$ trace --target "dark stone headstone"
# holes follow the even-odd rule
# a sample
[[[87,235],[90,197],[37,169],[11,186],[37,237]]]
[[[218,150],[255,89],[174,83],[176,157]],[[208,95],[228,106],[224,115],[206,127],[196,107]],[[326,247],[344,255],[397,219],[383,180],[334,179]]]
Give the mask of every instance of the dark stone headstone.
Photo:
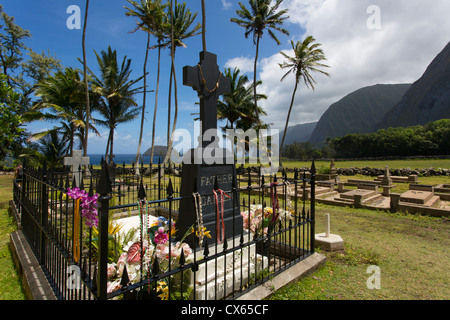
[[[243,228],[243,223],[239,205],[239,192],[232,192],[234,186],[236,186],[236,171],[233,164],[206,165],[196,164],[183,164],[181,183],[181,197],[179,218],[177,224],[178,234],[182,236],[190,228],[196,223],[197,216],[192,195],[195,189],[201,196],[203,225],[210,234],[212,239],[207,239],[209,244],[219,243],[223,236],[222,230],[225,231],[224,235],[225,239],[229,239],[241,233]],[[214,193],[215,187],[223,190],[226,194],[223,198],[223,221],[222,218],[222,203],[220,199],[220,194],[216,191],[218,201],[216,204],[216,198]],[[186,242],[192,247],[198,244],[198,239],[192,235],[187,238]],[[217,205],[218,204],[219,211],[217,211]]]
[[[181,197],[179,218],[177,223],[178,235],[183,236],[192,226],[196,227],[197,215],[192,195],[194,191],[201,194],[203,225],[213,238],[208,240],[209,244],[220,242],[222,235],[222,226],[224,226],[226,240],[240,234],[243,228],[239,205],[239,193],[231,192],[233,187],[237,185],[236,181],[236,170],[233,156],[218,147],[217,122],[217,101],[220,95],[230,92],[230,79],[222,75],[217,64],[217,56],[208,52],[200,52],[200,62],[194,67],[187,66],[183,67],[183,84],[192,87],[198,94],[200,101],[201,138],[208,132],[208,141],[200,140],[197,149],[190,150],[183,159],[181,183],[180,189]],[[217,212],[217,203],[214,193],[215,187],[225,192],[228,196],[224,196],[223,207],[223,222],[221,212],[222,204],[219,197],[218,202],[219,212]],[[198,238],[191,234],[185,241],[192,247],[198,243]],[[218,226],[219,233],[215,232]]]

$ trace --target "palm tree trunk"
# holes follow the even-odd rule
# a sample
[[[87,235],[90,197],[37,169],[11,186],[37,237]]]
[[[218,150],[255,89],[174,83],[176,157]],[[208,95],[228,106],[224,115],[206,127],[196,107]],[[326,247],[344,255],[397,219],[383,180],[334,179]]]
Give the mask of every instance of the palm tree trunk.
[[[254,64],[254,87],[253,85],[254,95],[255,113],[257,121],[260,122],[258,109],[257,102],[256,83],[257,67],[257,63],[259,52],[259,35],[257,38],[256,50],[256,54]]]
[[[142,106],[141,123],[139,140],[137,152],[136,157],[136,164],[138,164],[139,160],[141,146],[142,142],[143,130],[145,114],[146,102],[147,83],[146,79],[147,79],[146,73],[147,75],[146,68],[147,64],[149,47],[150,39],[150,33],[148,33],[147,40],[145,57],[143,70],[144,74],[144,79],[143,77],[144,83],[143,102]],[[138,167],[137,165],[136,168],[136,174],[139,174]]]
[[[167,130],[167,145],[169,145],[170,139],[170,130],[171,112],[171,107],[172,89],[173,70],[171,67],[170,74],[169,84],[168,103],[168,111]]]
[[[169,93],[169,115],[168,122],[167,143],[167,152],[164,161],[164,165],[165,165],[170,157],[170,155],[172,144],[172,139],[170,136],[170,107],[171,95],[172,77],[175,68],[174,65],[175,50],[174,41],[174,31],[173,20],[174,22],[173,0],[170,0],[170,8],[171,30],[171,59],[172,63],[170,80]],[[176,5],[176,0],[175,2],[175,7]],[[173,120],[176,121],[176,119]],[[175,97],[176,99],[176,94]]]
[[[281,161],[282,151],[286,135],[288,127],[288,125],[292,109],[298,85],[298,81],[296,81],[295,84],[294,90],[292,96],[290,105],[286,121],[285,128],[283,134],[282,143],[281,141],[279,153],[280,163],[281,165]]]
[[[111,163],[111,166],[114,161],[113,160],[113,147],[114,133],[114,129],[111,129],[111,136],[110,143],[111,147],[110,148],[110,157],[109,155],[110,165]]]
[[[86,120],[84,136],[84,143],[83,145],[84,153],[85,158],[87,155],[88,135],[89,131],[90,113],[90,109],[89,92],[87,76],[87,70],[86,53],[85,42],[87,23],[89,3],[89,0],[86,0],[85,14],[84,21],[82,40],[83,62],[83,70],[85,90],[86,100]]]
[[[201,1],[202,13],[202,43],[203,51],[206,52],[206,18],[205,1],[203,0]]]
[[[159,38],[158,43],[159,43],[158,50],[158,59],[157,76],[157,80],[155,98],[155,106],[153,118],[152,136],[151,155],[150,159],[150,163],[153,163],[154,152],[155,138],[156,117],[157,113],[158,96],[159,88],[160,68],[161,45],[161,41]]]
[[[109,132],[107,143],[105,155],[105,161],[108,165],[109,163],[109,159],[108,155],[109,153],[109,149],[111,137],[111,129]]]
[[[173,123],[172,130],[168,144],[167,152],[164,160],[164,164],[165,164],[171,159],[171,155],[173,142],[173,136],[176,128],[177,118],[178,109],[177,88],[177,83],[175,67],[175,50],[173,51],[172,60],[172,68],[174,84],[174,90],[175,106],[175,110]]]

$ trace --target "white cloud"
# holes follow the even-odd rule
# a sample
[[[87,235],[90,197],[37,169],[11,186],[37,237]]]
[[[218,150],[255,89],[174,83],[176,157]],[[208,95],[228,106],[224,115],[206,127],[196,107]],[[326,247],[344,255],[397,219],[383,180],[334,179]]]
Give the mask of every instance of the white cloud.
[[[422,0],[398,0],[394,1],[382,0],[319,0],[307,1],[287,0],[284,5],[289,8],[290,23],[286,27],[291,30],[300,25],[305,34],[291,33],[292,40],[302,39],[307,35],[312,35],[320,43],[328,60],[326,62],[331,68],[325,70],[333,75],[329,78],[319,74],[313,75],[317,83],[315,91],[307,90],[302,82],[296,96],[293,112],[291,116],[290,125],[317,121],[330,105],[351,92],[363,87],[383,83],[412,83],[422,75],[428,65],[450,40],[450,21],[447,17],[450,10],[450,1],[442,0],[435,0],[432,5]],[[288,70],[281,70],[278,65],[284,59],[279,53],[260,60],[258,77],[264,82],[260,90],[268,95],[268,100],[261,103],[270,117],[263,120],[274,124],[274,128],[283,129],[294,85],[294,79],[289,77],[280,83],[281,76]],[[376,5],[380,8],[381,30],[367,28],[367,21],[371,15],[366,9],[371,5]],[[290,44],[283,51],[290,55]],[[235,60],[241,62],[241,56]]]
[[[224,9],[227,10],[231,8],[233,4],[231,4],[233,3],[226,0],[222,0],[222,4]]]
[[[225,68],[233,68],[231,69],[237,68],[240,70],[240,74],[244,74],[249,72],[253,72],[254,62],[254,58],[240,56],[242,57],[236,57],[228,60],[225,64]]]

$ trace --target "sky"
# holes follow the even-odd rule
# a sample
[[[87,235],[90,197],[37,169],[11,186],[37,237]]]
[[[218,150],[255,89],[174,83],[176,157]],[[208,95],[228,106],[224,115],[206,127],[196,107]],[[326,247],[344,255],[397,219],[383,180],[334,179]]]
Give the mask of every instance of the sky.
[[[267,95],[268,99],[259,103],[268,115],[261,118],[274,129],[283,130],[295,82],[293,76],[280,81],[285,72],[278,65],[284,61],[280,51],[292,56],[291,41],[300,41],[311,34],[321,46],[327,59],[329,77],[317,73],[313,75],[317,83],[314,90],[308,89],[301,81],[295,100],[289,125],[294,125],[318,121],[330,105],[357,89],[377,84],[412,83],[419,79],[431,62],[450,40],[450,0],[283,0],[282,9],[288,9],[289,17],[283,27],[291,32],[289,36],[275,33],[281,42],[278,46],[265,32],[260,42],[257,76],[263,82],[257,91]],[[83,68],[78,59],[82,57],[82,28],[86,0],[2,0],[4,11],[14,17],[17,24],[31,32],[32,36],[25,44],[37,52],[47,51],[60,60],[63,66]],[[94,73],[98,70],[94,51],[99,53],[110,46],[117,51],[120,62],[124,56],[131,59],[132,77],[137,79],[142,73],[145,53],[146,35],[141,31],[130,33],[136,25],[135,18],[126,16],[124,6],[130,6],[126,0],[96,0],[90,2],[86,37],[87,59],[88,66]],[[251,37],[245,38],[243,28],[230,21],[239,7],[238,0],[206,0],[206,50],[215,54],[220,69],[238,67],[252,82],[255,47]],[[194,124],[195,113],[199,113],[198,96],[191,88],[182,85],[182,70],[185,65],[195,66],[199,61],[199,52],[203,50],[200,36],[186,40],[186,48],[176,49],[176,68],[179,107],[177,126],[193,138],[182,140],[195,145],[198,125]],[[162,53],[160,89],[155,141],[157,145],[165,145],[167,137],[168,94],[170,66],[169,51],[165,49]],[[115,153],[136,153],[139,138],[140,116],[130,123],[119,125],[115,133],[114,146]],[[151,93],[147,95],[142,152],[150,148],[155,94]],[[96,154],[105,152],[108,133],[106,128],[98,127],[101,137],[90,133],[88,153]],[[156,84],[157,50],[150,50],[147,69],[149,90],[155,90]],[[75,12],[67,9],[74,5],[80,8],[81,28],[68,28],[67,21],[72,22]],[[194,12],[199,12],[196,22],[201,23],[201,0],[187,0],[187,6]],[[52,128],[53,123],[43,122],[27,125],[28,131],[35,132]],[[135,100],[142,106],[142,96],[138,95]],[[243,0],[243,4],[248,6],[248,2]]]

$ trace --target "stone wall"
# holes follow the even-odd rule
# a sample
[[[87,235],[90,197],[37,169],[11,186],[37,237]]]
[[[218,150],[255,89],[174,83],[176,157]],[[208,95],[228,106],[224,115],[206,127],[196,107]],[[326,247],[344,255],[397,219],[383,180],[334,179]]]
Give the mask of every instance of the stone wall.
[[[425,176],[450,176],[450,169],[435,168],[431,168],[415,169],[405,168],[407,169],[389,169],[390,175],[395,176],[408,176],[412,175]],[[385,170],[384,168],[373,168],[365,167],[361,168],[355,167],[349,168],[337,168],[337,174],[345,176],[360,175],[370,176],[374,177],[384,174]]]

